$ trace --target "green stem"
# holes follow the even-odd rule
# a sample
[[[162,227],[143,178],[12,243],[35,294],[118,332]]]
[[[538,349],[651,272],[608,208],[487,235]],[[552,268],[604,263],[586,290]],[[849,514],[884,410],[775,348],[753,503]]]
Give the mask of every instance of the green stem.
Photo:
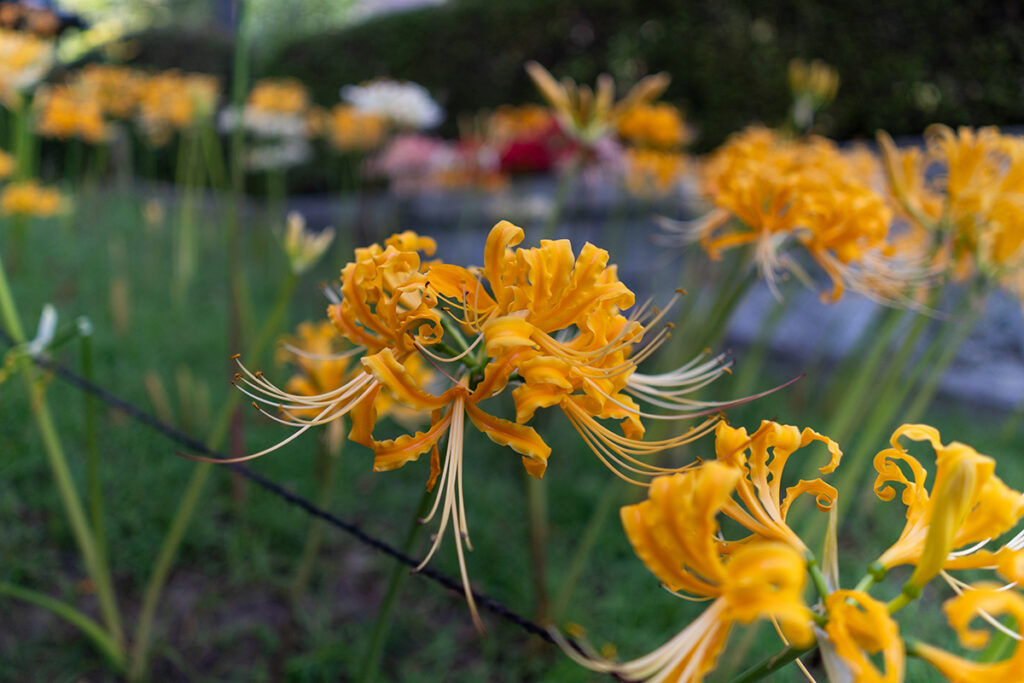
[[[225,167],[224,157],[220,142],[211,122],[201,126],[200,132],[202,149],[207,173],[212,187],[217,190],[225,192],[229,190],[228,176]]]
[[[805,648],[799,648],[788,646],[779,652],[769,657],[745,672],[732,679],[731,683],[751,683],[762,679],[779,670],[793,661],[814,649],[816,645]]]
[[[544,479],[538,479],[524,471],[528,513],[528,540],[530,549],[531,571],[534,599],[534,621],[545,622],[549,616],[549,599],[547,587],[547,543],[549,532],[546,484]]]
[[[286,175],[284,171],[280,169],[271,169],[266,172],[265,178],[266,182],[266,202],[270,219],[271,226],[276,226],[282,221],[286,204],[287,190]]]
[[[816,590],[824,602],[830,593],[827,586],[825,578],[817,561],[813,554],[808,553],[808,556],[806,560],[808,573]]]
[[[48,464],[54,477],[65,513],[90,578],[94,584],[104,622],[117,648],[123,647],[124,635],[109,569],[99,552],[67,462],[45,395],[45,387],[32,363],[21,363],[21,372],[30,400],[31,409],[41,437]],[[26,340],[3,264],[0,258],[0,312],[4,325],[16,343],[23,344]]]
[[[195,205],[197,188],[196,177],[200,171],[198,141],[195,131],[183,131],[179,138],[179,144],[176,175],[177,190],[180,194],[178,209],[178,230],[177,234],[174,266],[174,294],[178,305],[183,305],[187,291],[195,271],[197,258]]]
[[[872,388],[877,388],[877,373],[881,365],[886,358],[890,343],[896,332],[903,316],[896,309],[890,309],[883,314],[885,318],[869,352],[862,362],[857,363],[852,382],[840,390],[841,402],[833,409],[832,417],[827,429],[823,432],[839,443],[844,443],[849,431],[857,418],[865,407],[864,398]]]
[[[14,109],[15,125],[15,156],[17,164],[15,175],[16,179],[23,180],[33,177],[34,172],[33,153],[33,144],[31,126],[31,113],[30,108],[22,95],[16,94],[17,102]]]
[[[201,493],[212,468],[212,463],[199,463],[194,468],[153,567],[145,592],[139,618],[136,627],[128,677],[133,681],[142,678],[147,668],[150,644],[154,619],[162,592],[185,532],[193,515]],[[298,280],[289,272],[280,290],[276,301],[252,347],[246,352],[246,356],[257,363],[276,332]],[[242,394],[236,391],[231,393],[221,410],[207,443],[211,450],[219,450],[228,434],[232,417]]]
[[[43,593],[4,582],[0,582],[0,595],[4,595],[30,603],[48,610],[77,628],[91,641],[118,670],[123,670],[125,653],[123,649],[100,624],[68,604]]]
[[[887,604],[887,610],[891,615],[902,609],[914,600],[920,597],[921,591],[920,587],[908,583],[903,586],[901,593]]]
[[[896,423],[917,421],[933,397],[946,370],[964,341],[980,318],[984,308],[976,306],[966,313],[966,319],[958,321],[955,325],[950,323],[931,341],[910,374],[905,376],[901,373],[915,348],[918,337],[926,327],[927,318],[919,318],[900,351],[887,368],[885,381],[880,388],[872,409],[867,415],[854,448],[844,460],[844,466],[835,485],[841,491],[854,491],[871,462],[869,455],[877,449],[879,439]],[[854,496],[840,496],[836,502],[839,517],[852,502]],[[916,392],[915,400],[907,410],[899,408],[912,392]],[[928,369],[928,377],[918,386],[918,378]],[[970,297],[965,297],[962,307],[969,306]]]
[[[376,617],[369,645],[363,656],[356,683],[369,683],[375,680],[378,674],[381,660],[392,621],[395,604],[402,587],[410,573],[407,567],[396,560],[393,566],[386,593]],[[425,491],[418,506],[401,549],[408,555],[412,552],[416,540],[423,526],[419,520],[427,512],[431,497],[430,491]]]
[[[103,494],[100,474],[96,406],[95,396],[88,392],[84,392],[85,436],[87,463],[87,497],[90,517],[98,555],[106,564],[107,558],[107,550],[104,517]],[[94,358],[92,339],[92,326],[88,319],[82,318],[78,324],[81,354],[81,364],[83,376],[88,382],[95,383]]]
[[[956,356],[958,352],[979,321],[984,312],[984,303],[978,303],[970,308],[964,319],[948,323],[953,331],[940,353],[929,375],[916,395],[914,401],[907,410],[904,420],[909,421],[915,421],[925,412],[935,395],[946,371]]]
[[[853,590],[868,593],[875,583],[875,578],[870,574],[865,574],[856,585]]]

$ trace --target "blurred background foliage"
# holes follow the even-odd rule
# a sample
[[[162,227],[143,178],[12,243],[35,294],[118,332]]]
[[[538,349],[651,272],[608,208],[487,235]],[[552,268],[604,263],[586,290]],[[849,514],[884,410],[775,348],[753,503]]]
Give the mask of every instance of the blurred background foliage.
[[[453,113],[536,98],[521,64],[535,58],[555,73],[590,82],[604,69],[628,84],[647,73],[665,70],[674,80],[666,98],[684,107],[701,133],[697,147],[708,149],[750,121],[782,119],[788,104],[785,83],[786,66],[791,57],[819,58],[836,67],[844,80],[832,110],[831,133],[839,138],[870,136],[881,126],[896,134],[914,133],[936,120],[950,124],[1018,123],[1024,113],[1024,10],[1019,3],[943,0],[914,3],[886,0],[869,3],[823,3],[806,0],[725,0],[721,2],[660,2],[656,0],[526,0],[499,4],[488,0],[454,0],[442,6],[386,16],[288,45],[267,64],[272,73],[296,75],[314,87],[318,97],[336,97],[333,86],[385,74],[420,82],[439,95]]]
[[[918,3],[884,0],[864,5],[797,0],[700,2],[660,2],[656,0],[523,0],[501,4],[486,0],[458,0],[350,22],[361,14],[351,1],[315,0],[256,0],[257,68],[265,75],[294,75],[309,84],[319,102],[336,102],[338,86],[384,75],[420,82],[438,95],[451,112],[468,112],[505,103],[537,99],[521,64],[535,58],[557,74],[588,82],[605,69],[627,84],[647,73],[666,70],[674,77],[667,99],[684,106],[699,129],[698,149],[712,147],[748,122],[781,120],[788,104],[785,85],[786,64],[792,57],[816,57],[836,66],[843,78],[840,96],[830,111],[832,134],[840,138],[868,136],[883,126],[895,134],[915,134],[931,122],[1014,124],[1024,116],[1024,8],[1017,2],[934,0]],[[137,61],[161,67],[173,65],[226,74],[231,50],[231,3],[162,3],[172,14],[153,12],[154,19],[173,22],[136,35]],[[120,7],[125,1],[105,0],[107,5]]]
[[[1024,116],[1024,7],[1015,2],[936,0],[914,3],[886,0],[866,4],[814,2],[810,0],[724,0],[720,2],[661,2],[657,0],[520,0],[504,3],[487,0],[450,0],[390,13],[373,14],[373,8],[401,8],[410,3],[348,0],[253,0],[256,71],[260,76],[296,76],[306,83],[321,104],[337,102],[339,86],[384,76],[417,81],[432,91],[452,114],[538,99],[521,65],[536,58],[557,74],[588,82],[607,69],[626,87],[644,74],[665,70],[674,78],[666,99],[684,107],[699,132],[696,151],[708,150],[751,121],[774,123],[782,119],[789,103],[785,83],[787,63],[794,57],[819,58],[836,67],[843,78],[839,96],[823,125],[838,139],[869,137],[882,126],[894,134],[918,134],[927,124],[1017,124]],[[235,3],[229,0],[64,0],[65,6],[94,19],[107,16],[148,16],[150,28],[136,33],[130,41],[132,62],[162,68],[174,66],[226,76],[229,71]],[[454,133],[455,119],[450,116],[447,133]]]

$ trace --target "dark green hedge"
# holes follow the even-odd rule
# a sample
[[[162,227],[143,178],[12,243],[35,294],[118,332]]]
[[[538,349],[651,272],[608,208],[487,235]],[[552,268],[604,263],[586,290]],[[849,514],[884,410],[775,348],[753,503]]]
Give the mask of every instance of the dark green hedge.
[[[339,86],[383,75],[418,81],[432,90],[453,114],[537,98],[521,66],[528,59],[537,59],[559,74],[590,82],[603,69],[626,82],[648,72],[667,70],[675,79],[666,97],[685,107],[701,132],[700,145],[706,149],[749,121],[777,122],[785,113],[788,101],[785,83],[786,64],[791,57],[820,58],[838,67],[844,83],[829,116],[830,132],[840,138],[869,136],[880,126],[896,134],[915,134],[934,121],[958,124],[1019,123],[1024,120],[1024,15],[1018,2],[974,0],[880,0],[864,4],[793,0],[730,0],[695,2],[636,0],[451,0],[447,5],[378,18],[364,24],[298,41],[268,60],[267,75],[295,75],[309,84],[320,102],[335,102]]]

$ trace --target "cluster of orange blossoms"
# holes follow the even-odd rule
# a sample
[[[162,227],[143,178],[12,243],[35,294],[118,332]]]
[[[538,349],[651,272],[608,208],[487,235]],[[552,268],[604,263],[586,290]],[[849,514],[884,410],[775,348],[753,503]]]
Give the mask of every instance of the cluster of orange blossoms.
[[[33,180],[7,182],[0,191],[0,214],[7,216],[27,216],[50,217],[56,215],[65,208],[67,201],[56,188],[44,186]]]
[[[36,131],[43,136],[65,140],[75,138],[94,144],[104,141],[108,134],[104,111],[99,100],[88,92],[65,85],[39,88],[32,103],[36,110]]]
[[[794,501],[805,492],[815,497],[818,509],[828,512],[840,493],[821,478],[799,482],[782,491],[784,468],[793,456],[817,441],[826,445],[829,460],[819,471],[827,476],[839,466],[842,454],[836,442],[813,431],[766,421],[753,434],[721,423],[716,427],[715,458],[703,461],[686,471],[653,480],[647,501],[621,508],[622,523],[637,555],[669,590],[686,599],[711,601],[704,613],[662,647],[636,661],[618,662],[603,658],[584,641],[579,652],[555,632],[567,654],[583,666],[631,681],[701,681],[714,667],[734,624],[772,619],[784,644],[806,653],[817,640],[830,672],[846,673],[843,680],[896,682],[903,680],[906,651],[922,657],[952,681],[1019,681],[1021,648],[1004,662],[973,663],[929,645],[904,643],[893,614],[919,595],[923,586],[940,574],[959,594],[944,605],[948,618],[966,646],[980,648],[988,637],[968,627],[979,616],[1007,630],[993,618],[1005,613],[1019,620],[1024,613],[1024,599],[1013,585],[967,584],[947,574],[954,569],[992,569],[1012,583],[1024,579],[1024,544],[1019,536],[992,553],[982,546],[1009,531],[1024,515],[1024,495],[1007,487],[994,473],[995,461],[960,443],[943,444],[937,429],[923,425],[903,425],[891,436],[890,447],[875,455],[875,490],[880,500],[891,501],[900,485],[907,521],[898,539],[878,559],[854,589],[839,588],[834,516],[831,549],[821,567],[787,520]],[[892,568],[903,564],[915,567],[900,594],[887,603],[869,595],[872,586]],[[936,475],[929,491],[926,468],[903,447],[902,439],[929,443],[936,453]],[[750,535],[726,539],[719,521],[723,515]],[[819,595],[818,605],[808,605],[803,594],[809,576]]]
[[[690,142],[692,135],[680,110],[672,105],[660,102],[635,106],[621,115],[617,123],[618,136],[627,144],[625,151],[626,172],[625,177],[626,187],[633,195],[658,197],[668,194],[677,184],[687,169],[687,159],[681,149]]]
[[[379,147],[387,136],[389,128],[386,121],[376,114],[361,111],[352,105],[340,103],[322,115],[322,127],[323,133],[333,148],[340,152],[365,152]]]
[[[55,60],[55,51],[53,39],[41,38],[25,32],[0,29],[0,103],[9,108],[18,108],[21,104],[21,93],[36,85],[50,70]]]
[[[956,131],[937,124],[926,131],[925,150],[913,148],[898,151],[887,134],[878,134],[890,189],[903,216],[932,242],[940,262],[951,265],[954,279],[963,280],[976,275],[1001,284],[1020,296],[1024,296],[1024,205],[1019,196],[1024,183],[1024,138],[1001,134],[994,126],[975,130],[964,126]]]
[[[282,389],[242,365],[237,384],[253,399],[278,411],[271,418],[299,429],[281,443],[244,459],[262,456],[312,428],[348,415],[353,425],[348,438],[373,450],[375,471],[395,470],[429,452],[431,463],[427,488],[439,490],[427,520],[440,513],[440,528],[423,564],[435,554],[450,523],[467,598],[476,621],[463,547],[471,547],[462,492],[463,443],[467,420],[493,441],[518,453],[527,472],[538,478],[544,475],[551,449],[529,423],[539,408],[559,407],[600,460],[622,478],[646,486],[645,479],[679,469],[652,465],[641,458],[693,441],[714,429],[720,405],[696,401],[691,394],[728,370],[724,357],[699,358],[676,370],[655,376],[639,373],[636,368],[669,334],[669,326],[657,326],[663,314],[645,305],[627,315],[635,295],[619,280],[606,251],[587,243],[576,256],[567,240],[543,240],[539,247],[514,249],[525,237],[522,229],[503,221],[494,227],[486,242],[483,268],[467,268],[422,258],[434,254],[435,242],[407,231],[381,244],[355,250],[355,260],[342,268],[340,286],[329,291],[328,318],[349,349],[336,357],[325,354],[322,347],[294,353],[334,363],[327,378],[309,373]],[[385,397],[390,405],[430,418],[429,429],[386,440],[374,435]],[[644,420],[677,420],[699,418],[699,424],[676,436],[646,442]],[[480,404],[509,389],[515,406],[514,420],[489,414]],[[657,406],[657,412],[646,412],[641,403]],[[424,373],[425,361],[437,372]],[[448,436],[443,457],[439,444]]]
[[[831,301],[839,298],[846,287],[884,303],[907,303],[907,291],[924,277],[927,251],[923,242],[893,232],[893,211],[885,195],[875,189],[880,173],[873,156],[861,150],[843,152],[825,138],[789,139],[770,129],[753,127],[735,135],[711,155],[700,170],[702,190],[714,208],[698,222],[674,225],[684,240],[699,241],[713,259],[719,259],[723,251],[741,245],[753,245],[755,260],[764,279],[777,294],[777,276],[788,271],[808,283],[812,281],[791,249],[799,245],[827,275],[832,284]]]

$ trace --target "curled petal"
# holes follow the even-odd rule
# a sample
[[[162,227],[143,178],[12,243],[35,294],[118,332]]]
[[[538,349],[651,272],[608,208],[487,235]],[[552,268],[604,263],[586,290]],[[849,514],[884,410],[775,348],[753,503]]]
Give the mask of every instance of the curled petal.
[[[550,407],[560,404],[568,394],[568,392],[550,384],[533,385],[523,384],[513,390],[513,397],[516,409],[516,421],[522,424],[529,422],[537,409]]]
[[[781,506],[782,517],[787,517],[789,507],[796,498],[805,493],[811,493],[815,495],[815,502],[819,511],[826,512],[832,508],[839,492],[834,487],[820,479],[816,479],[811,481],[801,480],[794,486],[787,488],[785,497]]]
[[[435,447],[438,441],[447,431],[451,421],[451,411],[443,419],[436,421],[427,432],[418,432],[412,435],[404,435],[392,440],[378,441],[374,443],[375,456],[373,469],[377,472],[395,470],[408,462],[416,460],[421,454]]]
[[[980,585],[947,601],[943,607],[951,626],[957,631],[961,642],[964,646],[973,649],[983,648],[989,641],[989,633],[973,629],[969,626],[975,618],[984,613],[994,616],[1009,614],[1017,625],[1024,623],[1024,598],[1018,592],[1001,590],[991,585]],[[1024,668],[1024,650],[1019,642],[1010,657],[999,662],[987,663],[971,661],[926,644],[916,644],[915,653],[935,667],[953,683],[972,683],[979,680],[988,683],[1010,683],[1018,681]]]
[[[540,479],[543,475],[551,450],[535,430],[529,427],[492,416],[471,404],[466,404],[466,411],[476,427],[493,441],[503,446],[507,446],[523,456],[523,464],[530,475]]]

